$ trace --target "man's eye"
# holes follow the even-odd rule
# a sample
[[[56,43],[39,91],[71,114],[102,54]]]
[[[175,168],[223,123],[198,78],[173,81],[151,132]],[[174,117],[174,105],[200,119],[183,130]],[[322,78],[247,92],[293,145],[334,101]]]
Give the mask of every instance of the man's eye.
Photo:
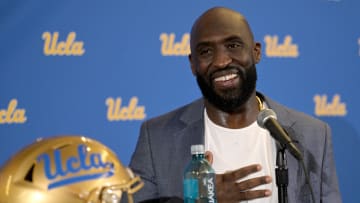
[[[205,55],[210,53],[211,52],[210,49],[201,49],[199,52],[200,55]]]
[[[237,48],[241,46],[241,44],[237,43],[230,43],[232,44],[228,44],[228,48]]]

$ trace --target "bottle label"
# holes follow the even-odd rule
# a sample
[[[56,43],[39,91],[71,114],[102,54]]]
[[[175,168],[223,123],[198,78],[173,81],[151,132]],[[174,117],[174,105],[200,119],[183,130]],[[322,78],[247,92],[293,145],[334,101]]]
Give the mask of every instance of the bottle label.
[[[207,199],[207,202],[210,203],[216,203],[215,185],[215,174],[211,174],[204,174],[201,178],[201,184],[199,185],[200,191],[200,199],[204,199],[203,198]]]
[[[184,197],[187,198],[194,199],[198,199],[199,197],[199,187],[198,180],[196,179],[185,179],[183,185],[184,183]]]

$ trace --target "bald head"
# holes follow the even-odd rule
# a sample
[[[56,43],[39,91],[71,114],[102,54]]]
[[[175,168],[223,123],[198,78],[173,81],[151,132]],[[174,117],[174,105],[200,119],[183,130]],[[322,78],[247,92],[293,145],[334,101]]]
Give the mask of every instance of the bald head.
[[[215,7],[208,10],[201,15],[195,22],[192,27],[191,32],[191,36],[190,43],[192,51],[199,39],[199,38],[203,39],[210,35],[223,30],[224,34],[232,32],[236,30],[241,32],[240,34],[245,38],[247,38],[247,40],[254,41],[253,34],[247,21],[244,16],[240,13],[231,9],[223,7]]]

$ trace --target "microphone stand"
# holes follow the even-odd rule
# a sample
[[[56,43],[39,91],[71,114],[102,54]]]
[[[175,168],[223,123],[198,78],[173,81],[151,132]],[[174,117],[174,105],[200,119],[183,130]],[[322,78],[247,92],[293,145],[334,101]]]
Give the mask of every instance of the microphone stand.
[[[287,189],[288,183],[288,172],[286,159],[285,154],[285,147],[281,145],[282,146],[278,149],[276,162],[277,168],[275,169],[276,177],[276,184],[278,188],[278,197],[279,203],[288,203]]]

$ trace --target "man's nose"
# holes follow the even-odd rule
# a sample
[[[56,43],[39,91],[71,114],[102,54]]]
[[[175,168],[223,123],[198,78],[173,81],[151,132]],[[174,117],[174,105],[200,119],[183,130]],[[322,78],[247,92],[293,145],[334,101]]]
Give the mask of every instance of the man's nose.
[[[213,65],[218,68],[224,68],[228,66],[232,61],[232,59],[226,51],[222,50],[217,50],[215,54],[213,60]]]

